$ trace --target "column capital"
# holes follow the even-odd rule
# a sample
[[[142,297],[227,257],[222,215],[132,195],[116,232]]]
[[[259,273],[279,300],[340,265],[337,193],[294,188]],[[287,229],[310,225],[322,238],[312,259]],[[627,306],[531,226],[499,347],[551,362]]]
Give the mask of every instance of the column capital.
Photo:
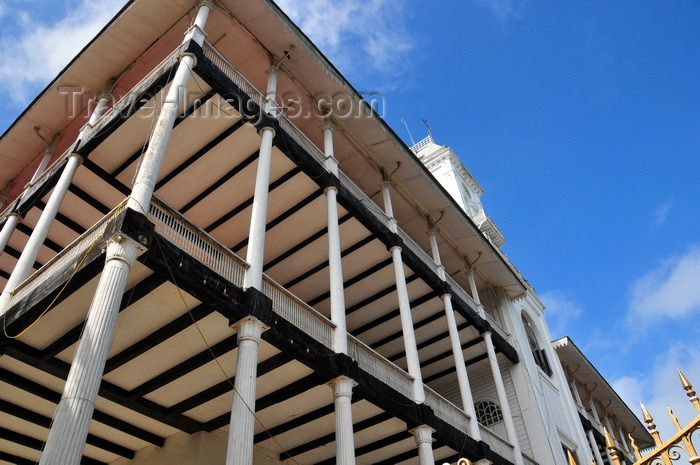
[[[394,185],[390,180],[386,179],[380,183],[380,187],[387,189],[390,189]]]
[[[212,0],[198,0],[195,5],[195,6],[199,8],[205,5],[208,9],[209,7],[210,12],[217,8],[216,7],[216,6]]]
[[[279,76],[280,72],[280,70],[278,66],[270,66],[265,72],[265,74],[269,76],[270,75]],[[274,62],[274,57],[273,60]]]
[[[397,249],[398,249],[399,252],[402,252],[402,247],[397,245],[395,245],[389,248],[389,250],[390,253],[393,253],[394,250]]]
[[[15,217],[19,220],[22,220],[22,215],[19,213],[15,211],[9,213],[4,217],[7,219],[9,219],[11,217]]]
[[[273,139],[276,134],[275,129],[269,126],[263,126],[265,127],[261,127],[258,131],[258,134],[262,134],[265,131],[271,131],[272,133],[272,135]]]
[[[336,128],[336,126],[329,120],[325,120],[324,124],[318,127],[323,131],[330,130],[328,131],[334,132]]]
[[[241,341],[248,340],[252,340],[258,343],[263,332],[270,328],[256,318],[251,316],[247,316],[232,324],[231,327],[237,332],[239,345]]]
[[[431,435],[436,431],[428,425],[421,425],[409,431],[414,437],[418,446],[422,444],[432,444],[434,440]]]
[[[351,397],[353,388],[359,384],[352,379],[343,375],[328,382],[327,385],[332,389],[334,398],[342,396]]]
[[[124,263],[131,267],[133,266],[137,257],[146,250],[143,246],[134,240],[120,233],[115,236],[108,241],[106,247],[106,261],[116,260]]]

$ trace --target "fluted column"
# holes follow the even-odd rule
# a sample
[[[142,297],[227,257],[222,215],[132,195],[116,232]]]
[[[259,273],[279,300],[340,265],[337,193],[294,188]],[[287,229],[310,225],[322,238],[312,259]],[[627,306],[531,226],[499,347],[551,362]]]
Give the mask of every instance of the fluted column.
[[[108,242],[106,262],[91,304],[80,340],[67,378],[62,397],[57,407],[41,460],[39,465],[76,465],[80,463],[102,376],[117,319],[119,308],[129,272],[140,250],[139,245],[129,238],[118,236]]]
[[[58,181],[53,189],[50,197],[15,266],[0,298],[0,311],[4,313],[9,304],[13,292],[29,275],[36,259],[68,189],[75,173],[83,158],[74,153],[69,156]]]
[[[262,281],[268,200],[273,140],[276,133],[272,127],[266,126],[259,130],[261,138],[255,184],[246,260],[250,265],[246,272],[244,279],[244,288],[254,288],[262,291]],[[275,97],[277,78],[279,71],[276,67],[271,67],[268,71],[267,99],[265,111],[272,116],[277,116],[277,109],[275,103]]]
[[[358,384],[352,379],[342,376],[331,381],[329,385],[333,391],[335,411],[336,465],[355,465],[355,459],[354,436],[351,402],[353,387]]]
[[[586,433],[591,448],[593,452],[596,463],[596,465],[604,465],[604,464],[598,445],[596,441],[592,430],[588,430]]]
[[[417,403],[421,403],[425,400],[425,396],[420,365],[411,312],[410,303],[401,253],[402,249],[398,246],[393,246],[390,250],[392,258],[400,315],[401,325],[408,370],[409,374],[414,378],[413,387],[413,393],[414,399]],[[384,181],[381,186],[385,209],[385,213],[389,220],[391,230],[395,233],[397,232],[397,223],[393,215],[393,209],[391,201],[390,187],[391,185],[388,181]]]
[[[18,213],[14,212],[7,215],[6,220],[0,233],[0,254],[2,254],[4,250],[17,225],[21,221],[21,217]],[[0,315],[4,312],[4,308],[0,308]]]
[[[180,58],[180,62],[168,90],[160,113],[157,118],[147,149],[141,160],[140,165],[127,206],[137,211],[147,214],[159,172],[175,120],[179,114],[181,101],[188,82],[195,62],[195,56],[189,53],[184,53]],[[205,36],[203,30],[210,11],[214,8],[213,3],[209,0],[198,1],[199,8],[196,18],[185,37],[185,41],[192,40],[202,46]]]
[[[335,326],[333,337],[333,350],[338,353],[347,353],[347,335],[344,292],[344,284],[342,268],[341,245],[339,227],[337,199],[337,187],[329,186],[325,190],[327,205],[327,221],[329,264],[330,298],[331,319]],[[324,133],[324,150],[326,158],[325,166],[329,171],[337,176],[338,172],[337,162],[334,156],[332,134],[335,126],[328,122],[322,126]]]
[[[39,465],[78,465],[83,451],[107,356],[129,272],[137,256],[144,251],[139,244],[119,234],[108,242],[105,265],[99,280],[67,379],[61,400],[57,408]],[[149,142],[149,147],[141,162],[129,201],[128,206],[138,211],[147,212],[158,172],[179,106],[180,91],[185,88],[194,60],[194,56],[186,55],[181,60],[167,96],[163,111],[158,117],[153,134]],[[209,12],[213,5],[209,0],[199,1],[200,7],[194,24],[191,29],[202,30]],[[49,208],[50,199],[44,212]]]
[[[419,465],[435,465],[434,456],[432,446],[433,441],[432,434],[435,430],[426,425],[422,425],[410,431],[414,436],[417,446],[419,458]]]
[[[516,431],[514,425],[512,413],[509,404],[495,350],[492,340],[492,335],[490,331],[487,331],[482,334],[487,350],[487,354],[492,374],[496,388],[498,398],[503,416],[508,441],[513,445],[516,465],[523,465],[523,460]]]
[[[235,323],[237,331],[238,348],[233,397],[226,458],[226,465],[252,465],[253,461],[254,431],[258,348],[262,332],[267,329],[263,323],[252,317],[247,317]]]

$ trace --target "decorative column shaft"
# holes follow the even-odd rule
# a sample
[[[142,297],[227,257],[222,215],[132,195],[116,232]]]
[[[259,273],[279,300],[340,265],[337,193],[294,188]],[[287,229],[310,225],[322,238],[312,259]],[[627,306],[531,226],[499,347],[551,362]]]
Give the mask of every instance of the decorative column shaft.
[[[414,399],[417,403],[421,403],[425,400],[425,396],[420,365],[411,312],[410,305],[400,247],[394,245],[391,249],[396,286],[398,298],[404,345],[408,370],[409,374],[414,378],[413,387],[413,393]]]
[[[252,317],[246,317],[236,323],[238,346],[236,370],[234,382],[234,388],[226,458],[226,465],[251,465],[253,461],[254,431],[258,348],[262,332],[267,329],[260,321]]]
[[[99,280],[67,379],[61,400],[57,408],[39,465],[78,465],[83,451],[109,348],[114,332],[119,309],[130,270],[142,248],[135,242],[119,235],[108,242],[105,266]],[[138,211],[148,210],[155,182],[179,105],[179,93],[185,88],[194,60],[193,56],[183,56],[170,88],[163,111],[158,117],[153,135],[150,140],[148,149],[142,160],[128,206]],[[212,3],[204,1],[200,7],[194,27],[202,29]]]
[[[469,424],[470,436],[476,440],[480,440],[481,436],[475,409],[466,367],[453,308],[450,294],[446,294],[442,296],[454,360],[463,407],[464,412],[468,414],[470,418]]]
[[[428,232],[429,242],[430,240],[431,251],[433,256],[433,260],[437,267],[438,276],[439,276],[441,280],[446,281],[446,276],[444,266],[442,265],[438,246],[435,229],[431,228]]]
[[[0,254],[2,254],[17,225],[21,221],[21,217],[18,213],[14,212],[7,215],[6,220],[0,233]],[[0,309],[0,315],[4,314],[4,307]]]
[[[600,453],[600,451],[592,430],[587,430],[587,435],[590,447],[593,451],[594,457],[595,457],[596,465],[604,465],[603,459]]]
[[[432,444],[433,441],[432,434],[435,430],[426,425],[422,425],[410,431],[414,436],[417,445],[419,458],[419,465],[435,465]]]
[[[264,248],[266,229],[270,174],[273,142],[275,132],[272,127],[266,126],[260,130],[261,138],[255,184],[246,259],[250,266],[246,272],[244,279],[244,288],[252,287],[262,291],[262,280],[264,256]],[[276,108],[274,99],[279,71],[276,67],[271,67],[268,71],[268,80],[267,91],[268,99],[265,110],[269,114],[276,116]]]
[[[587,397],[591,409],[592,415],[599,427],[603,426],[600,418],[598,414],[597,410],[593,396],[589,393]]]
[[[336,353],[347,353],[347,335],[342,264],[337,199],[337,188],[332,186],[325,189],[327,204],[327,218],[329,265],[330,295],[330,301],[331,319],[335,325],[333,337],[333,348]],[[335,127],[329,122],[322,127],[324,131],[324,149],[326,157],[326,167],[337,176],[338,172],[337,162],[334,157],[332,133]]]
[[[583,410],[583,405],[582,400],[580,394],[578,390],[578,384],[574,375],[572,373],[571,378],[571,384],[574,397],[575,400],[579,408],[579,409]]]
[[[12,293],[29,275],[36,259],[68,189],[75,173],[83,159],[77,154],[71,154],[68,158],[58,181],[35,227],[16,264],[0,298],[0,312],[4,313],[9,304]]]
[[[402,329],[407,365],[409,374],[414,378],[413,387],[414,402],[421,403],[425,400],[425,396],[412,318],[410,304],[401,254],[401,247],[395,246],[390,249],[392,256]],[[390,222],[390,228],[395,234],[397,231],[397,224],[393,214],[390,190],[391,185],[388,181],[384,181],[381,186],[384,200],[385,213]]]
[[[355,454],[352,411],[351,405],[352,391],[353,387],[357,385],[352,379],[342,376],[331,381],[329,384],[333,392],[335,409],[336,465],[355,465]]]
[[[173,127],[180,110],[180,104],[195,62],[195,57],[191,54],[186,53],[181,56],[177,70],[168,90],[160,113],[157,118],[146,152],[142,157],[141,162],[127,206],[135,210],[147,214],[155,187],[156,181]],[[194,24],[190,28],[184,41],[193,40],[201,46],[205,37],[203,30],[210,11],[215,7],[210,1],[199,1],[199,9]]]
[[[473,299],[477,305],[479,315],[483,318],[485,318],[485,311],[480,299],[478,291],[475,280],[474,271],[473,266],[468,266],[466,271],[470,287],[471,293]]]
[[[137,244],[130,239],[118,236],[108,242],[106,263],[101,275],[66,382],[62,397],[57,407],[41,459],[39,465],[76,465],[80,463],[106,361],[108,350],[112,340],[121,301],[129,272],[140,250]]]
[[[512,445],[514,449],[515,461],[515,465],[523,465],[523,460],[515,427],[506,392],[492,340],[492,335],[490,331],[487,331],[482,334],[487,349],[487,353],[492,374],[496,388],[497,394],[504,420],[508,440]]]

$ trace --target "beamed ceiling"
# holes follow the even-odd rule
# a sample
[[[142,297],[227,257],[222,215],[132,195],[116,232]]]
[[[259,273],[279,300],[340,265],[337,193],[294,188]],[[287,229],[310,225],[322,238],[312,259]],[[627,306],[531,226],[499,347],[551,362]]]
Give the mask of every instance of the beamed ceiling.
[[[187,291],[203,284],[201,275],[173,272],[184,265],[173,244],[157,239],[132,270],[121,304],[115,337],[111,346],[83,463],[108,463],[151,445],[163,445],[165,439],[179,432],[228,430],[237,348],[235,331],[217,306],[198,299]],[[229,249],[245,259],[260,141],[257,129],[224,100],[226,92],[195,72],[190,79],[156,185],[156,195]],[[24,333],[15,337],[27,324],[12,326],[0,350],[0,462],[25,464],[37,462],[99,277],[102,260],[95,261],[73,277],[54,302],[40,302],[49,310]],[[326,198],[322,188],[287,156],[284,146],[273,148],[265,252],[265,274],[330,319]],[[262,339],[258,369],[256,444],[304,464],[334,464],[334,417],[328,375],[287,353],[276,339]],[[154,111],[165,96],[161,81],[139,100],[140,107],[129,119],[116,119],[106,137],[95,135],[93,147],[76,174],[34,266],[37,270],[126,198],[154,123]],[[340,229],[348,331],[404,370],[406,365],[391,256],[383,242],[347,210],[339,206]],[[405,271],[424,381],[438,391],[456,381],[442,303],[437,292],[407,265]],[[360,388],[352,398],[357,463],[416,463],[417,452],[406,423],[367,399]],[[219,9],[212,15],[209,38],[219,40],[217,47],[259,88],[264,86],[268,58],[263,47]],[[358,144],[349,131],[350,123],[336,131],[336,152],[341,168],[381,205],[378,171],[366,148],[386,141],[386,134]],[[176,46],[190,18],[185,14],[153,44],[119,82],[125,92]],[[52,192],[48,188],[27,211],[0,258],[0,287],[4,285]],[[457,314],[464,356],[471,374],[487,369],[484,344],[478,330]],[[466,228],[440,240],[447,270],[466,288],[461,258],[455,246],[484,240],[473,230]],[[429,248],[417,207],[398,192],[394,207],[398,220],[425,251]],[[309,117],[296,122],[317,145],[321,146],[320,118]],[[434,445],[436,461],[454,461],[460,452],[438,440]],[[304,94],[307,90],[284,72],[280,77],[280,91]],[[66,129],[62,140],[74,139],[81,124],[79,117]],[[482,272],[477,282],[485,291],[491,284]]]

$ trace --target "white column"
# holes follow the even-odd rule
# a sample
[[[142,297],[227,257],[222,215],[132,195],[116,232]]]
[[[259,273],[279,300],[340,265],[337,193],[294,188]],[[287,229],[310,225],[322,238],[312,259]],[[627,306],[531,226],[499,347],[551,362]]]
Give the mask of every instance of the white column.
[[[177,70],[168,90],[160,113],[157,118],[147,150],[142,159],[127,206],[137,211],[147,214],[159,171],[173,127],[174,122],[178,115],[180,104],[195,62],[195,57],[191,54],[186,53],[181,56]],[[191,39],[201,45],[205,36],[203,32],[204,26],[210,10],[214,8],[212,1],[199,1],[199,9],[195,21],[186,35],[185,40]]]
[[[603,424],[602,426],[601,420],[597,412],[594,399],[592,395],[592,394],[589,393],[587,397],[592,413],[592,415],[599,427],[602,429]]]
[[[2,254],[9,240],[17,225],[21,221],[21,217],[18,213],[14,212],[7,215],[6,220],[0,233],[0,254]],[[0,308],[0,316],[4,312],[4,308]]]
[[[62,397],[57,407],[43,453],[39,465],[76,465],[80,462],[104,369],[108,351],[113,335],[119,308],[129,272],[140,250],[138,245],[130,239],[118,236],[108,242],[106,262],[91,304],[85,324],[63,392]]]
[[[335,325],[333,337],[333,348],[336,353],[347,353],[347,336],[343,278],[340,235],[339,230],[337,198],[337,187],[329,187],[324,190],[327,202],[327,215],[329,259],[330,301],[331,319]],[[334,157],[332,133],[335,127],[328,121],[322,128],[324,132],[324,149],[326,157],[326,166],[332,174],[338,175],[337,162]]]
[[[414,400],[418,403],[422,403],[425,399],[425,394],[423,386],[422,377],[411,313],[410,304],[401,254],[401,248],[395,245],[391,249],[399,306],[401,323],[408,370],[409,374],[414,378],[413,387],[413,392]]]
[[[268,200],[273,140],[276,131],[267,125],[260,130],[261,139],[256,176],[253,204],[252,208],[246,260],[250,265],[244,277],[244,288],[252,287],[262,291],[262,280],[264,256],[264,246],[266,230]],[[275,117],[277,112],[275,98],[277,78],[279,71],[276,67],[272,67],[268,70],[267,99],[265,111]]]
[[[433,440],[432,434],[435,430],[426,425],[422,425],[410,431],[414,436],[417,445],[419,458],[419,465],[435,465],[432,447]]]
[[[275,132],[271,127],[264,127],[261,131],[261,139],[255,185],[246,260],[250,265],[246,272],[244,280],[244,288],[252,287],[262,291],[262,279],[264,256],[264,244],[265,240],[270,173],[271,167],[272,145]]]
[[[106,262],[102,272],[68,376],[62,397],[57,408],[39,465],[78,465],[83,451],[109,348],[113,336],[120,305],[129,272],[138,254],[142,252],[140,245],[128,238],[118,235],[108,242]],[[184,89],[195,57],[185,56],[181,61],[168,93],[169,99],[165,106],[171,108],[159,114],[155,130],[141,164],[128,206],[138,210],[148,209],[155,181],[179,105],[179,89]],[[203,28],[211,4],[202,2],[195,26]]]
[[[487,331],[482,334],[487,349],[487,353],[492,374],[496,388],[497,394],[504,420],[508,441],[513,445],[516,465],[523,465],[523,460],[515,427],[506,392],[492,340],[492,335],[490,331]]]
[[[604,465],[604,464],[599,448],[597,444],[592,430],[587,430],[587,435],[589,443],[595,457],[596,465]]]
[[[584,410],[582,400],[579,393],[577,383],[575,376],[571,373],[571,384],[574,397],[577,404],[580,410]]]
[[[35,227],[16,264],[0,298],[0,311],[4,313],[10,302],[12,293],[30,274],[36,259],[68,189],[75,173],[83,159],[77,154],[71,154],[68,158],[60,177],[52,192],[50,197]]]
[[[87,131],[88,133],[100,118],[108,109],[108,104],[113,97],[111,93],[107,90],[104,90],[97,95],[95,99],[97,102],[95,107],[88,121],[88,123],[80,132],[78,138],[83,139]],[[114,80],[109,82],[113,84]]]
[[[617,431],[620,439],[620,442],[622,446],[626,452],[630,452],[631,448],[629,447],[627,435],[625,435],[622,425],[618,425]]]
[[[257,367],[258,349],[262,332],[267,329],[260,321],[252,317],[246,317],[236,323],[238,346],[236,370],[234,382],[234,388],[226,458],[226,465],[252,465],[253,459],[254,433]]]
[[[446,276],[444,266],[442,265],[435,231],[432,227],[428,232],[429,242],[430,240],[431,251],[433,256],[433,260],[437,266],[438,274],[441,280],[446,281]]]
[[[450,294],[446,294],[442,296],[451,344],[462,402],[464,411],[470,418],[469,424],[470,436],[476,440],[480,440],[481,436],[476,414],[467,371],[460,340]]]
[[[395,246],[390,249],[392,256],[402,329],[405,350],[408,370],[409,374],[414,378],[413,389],[414,400],[418,403],[422,403],[425,399],[425,394],[424,390],[411,312],[410,305],[405,276],[401,254],[401,247]],[[381,184],[386,216],[387,216],[390,222],[391,229],[395,234],[397,231],[397,224],[393,214],[393,210],[391,202],[390,185],[389,181],[385,181]]]
[[[353,424],[351,402],[353,387],[358,384],[352,379],[342,376],[333,380],[328,384],[333,391],[335,410],[336,465],[355,465],[355,454]]]
[[[34,174],[28,184],[34,183],[39,176],[45,171],[48,165],[50,160],[54,154],[54,150],[50,147],[46,149],[45,148],[42,160],[38,166]]]
[[[468,279],[473,300],[474,300],[477,305],[478,309],[477,308],[479,315],[483,318],[485,318],[485,311],[480,299],[474,276],[474,271],[472,266],[468,266],[466,271]]]

